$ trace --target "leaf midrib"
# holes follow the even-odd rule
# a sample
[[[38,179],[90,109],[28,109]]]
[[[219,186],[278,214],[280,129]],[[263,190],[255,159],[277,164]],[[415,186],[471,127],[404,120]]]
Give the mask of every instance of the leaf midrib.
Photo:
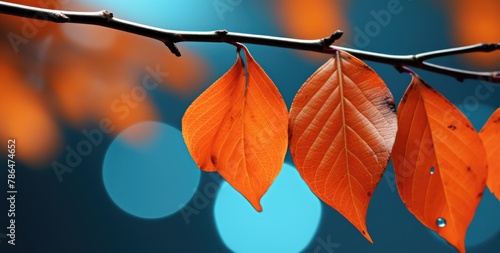
[[[353,189],[351,181],[351,176],[349,168],[350,168],[349,163],[348,155],[347,136],[346,125],[345,108],[344,85],[343,80],[343,76],[342,67],[340,53],[338,50],[336,54],[337,68],[337,72],[339,83],[339,87],[341,99],[340,100],[341,105],[342,123],[342,128],[344,140],[344,149],[346,164],[346,168],[350,193],[352,202],[355,202],[354,197]],[[358,208],[354,204],[356,214],[358,218],[358,223],[361,219]]]

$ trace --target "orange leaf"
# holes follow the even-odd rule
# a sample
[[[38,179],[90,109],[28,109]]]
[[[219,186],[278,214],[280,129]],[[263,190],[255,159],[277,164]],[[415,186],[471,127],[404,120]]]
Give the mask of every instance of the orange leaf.
[[[371,242],[373,241],[367,232],[366,223],[367,208],[372,194],[384,171],[389,159],[397,128],[393,97],[386,85],[370,67],[358,59],[345,52],[338,51],[336,55],[314,73],[304,84],[297,94],[292,104],[290,115],[290,147],[294,162],[303,179],[318,197],[343,215]]]
[[[426,226],[435,231],[461,252],[465,252],[464,240],[467,228],[472,220],[476,209],[481,199],[485,186],[487,171],[485,152],[479,136],[465,116],[450,102],[443,96],[429,86],[414,74],[412,81],[401,101],[398,111],[398,132],[392,156],[394,164],[397,185],[400,196],[410,212]]]
[[[484,125],[479,134],[483,142],[488,158],[488,175],[487,184],[491,192],[500,200],[500,156],[498,155],[500,152],[500,107],[492,115],[485,125]]]
[[[245,47],[243,47],[246,55],[248,76],[245,78],[245,66],[239,54],[236,62],[231,69],[212,85],[195,100],[186,111],[182,121],[182,130],[184,138],[191,155],[199,167],[205,171],[218,171],[222,177],[245,197],[258,212],[262,211],[260,199],[268,189],[278,174],[282,166],[287,147],[287,126],[288,116],[286,106],[277,88],[260,66],[256,63]]]

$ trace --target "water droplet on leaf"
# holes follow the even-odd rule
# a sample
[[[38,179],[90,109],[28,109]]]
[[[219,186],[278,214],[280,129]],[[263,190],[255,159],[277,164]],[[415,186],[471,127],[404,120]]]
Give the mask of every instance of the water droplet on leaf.
[[[442,228],[446,226],[446,220],[443,218],[438,218],[436,222],[437,226]]]
[[[430,174],[434,174],[435,170],[434,167],[431,167],[430,172]]]

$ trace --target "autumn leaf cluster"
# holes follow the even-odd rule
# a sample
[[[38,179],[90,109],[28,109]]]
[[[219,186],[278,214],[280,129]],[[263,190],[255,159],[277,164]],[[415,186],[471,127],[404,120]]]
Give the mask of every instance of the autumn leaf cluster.
[[[496,111],[478,133],[459,109],[411,70],[407,70],[413,77],[397,109],[392,94],[378,74],[365,63],[346,52],[338,51],[304,83],[288,109],[274,83],[251,55],[247,48],[239,45],[236,62],[227,72],[196,99],[187,110],[182,121],[182,132],[189,151],[201,170],[219,173],[259,211],[263,211],[260,201],[280,172],[288,148],[301,176],[314,194],[349,220],[368,241],[372,242],[365,222],[370,200],[391,158],[394,164],[398,193],[408,209],[422,224],[435,231],[461,252],[465,252],[464,238],[486,186],[499,198],[500,191],[500,109]],[[115,31],[96,31],[85,37],[99,39],[105,47],[92,50],[74,42],[60,26],[42,21],[19,22],[17,17],[1,16],[2,27],[11,37],[0,42],[0,68],[0,108],[15,107],[16,111],[2,110],[0,117],[10,119],[0,126],[0,138],[8,133],[30,141],[30,145],[20,146],[19,160],[32,166],[45,165],[61,150],[62,135],[56,119],[63,118],[72,126],[80,126],[97,119],[108,118],[114,122],[117,132],[141,121],[158,119],[158,113],[152,101],[147,98],[129,111],[126,118],[112,110],[115,99],[130,91],[142,73],[123,70],[163,64],[169,66],[168,88],[181,94],[202,80],[208,67],[198,56],[183,48],[183,58],[176,59],[166,54],[164,45],[144,46],[149,40]],[[286,34],[300,38],[317,38],[339,27],[348,27],[341,1],[280,1],[275,3],[281,11],[277,14]],[[461,44],[495,40],[499,31],[493,22],[475,23],[479,20],[497,20],[497,0],[481,1],[456,1],[453,6],[455,39]],[[476,64],[490,62],[493,56],[486,54],[469,58]],[[17,55],[7,41],[31,47]],[[37,80],[46,80],[45,96],[40,95]],[[461,31],[479,29],[483,37],[473,36]],[[12,31],[28,32],[26,38],[12,37]],[[43,1],[23,0],[18,3],[38,6]],[[59,9],[57,5],[40,7]],[[42,55],[52,55],[49,60]],[[107,73],[100,71],[106,66]]]
[[[237,45],[237,60],[231,68],[196,99],[186,111],[182,121],[182,133],[191,155],[201,170],[208,172],[217,172],[231,185],[244,196],[257,211],[263,211],[260,201],[279,173],[289,147],[298,172],[314,194],[324,202],[339,212],[355,226],[368,241],[372,242],[366,224],[367,211],[371,197],[392,157],[399,195],[408,209],[422,224],[435,231],[461,252],[465,252],[464,238],[487,184],[496,197],[500,193],[498,172],[500,167],[497,152],[500,145],[500,109],[493,114],[479,134],[458,108],[409,69],[403,68],[413,77],[397,109],[391,92],[375,71],[362,61],[343,51],[338,51],[305,82],[296,94],[289,111],[276,86],[243,45]],[[246,61],[239,54],[242,48]]]

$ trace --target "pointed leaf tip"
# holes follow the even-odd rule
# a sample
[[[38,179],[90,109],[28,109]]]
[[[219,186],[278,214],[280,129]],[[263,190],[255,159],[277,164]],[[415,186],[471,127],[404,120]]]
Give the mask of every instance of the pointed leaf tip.
[[[419,75],[413,74],[412,80],[402,99],[398,109],[398,131],[392,155],[398,191],[407,208],[423,224],[436,232],[460,252],[465,252],[464,242],[467,228],[471,222],[484,190],[487,172],[485,152],[478,135],[467,118],[447,99],[420,79]]]
[[[386,168],[395,137],[397,126],[393,97],[383,80],[366,64],[348,53],[339,51],[336,55],[317,70],[302,86],[293,101],[290,113],[290,149],[295,164],[300,174],[312,191],[324,202],[341,213],[345,217],[364,235],[367,240],[373,243],[366,226],[366,216],[369,203],[375,189]]]
[[[205,171],[217,171],[231,185],[245,197],[258,212],[262,211],[260,200],[279,173],[283,164],[287,146],[287,131],[288,115],[286,106],[277,88],[264,71],[252,57],[247,49],[243,46],[246,56],[248,77],[245,76],[245,64],[238,53],[235,65],[205,91],[189,106],[182,120],[182,131],[186,144],[191,155],[201,169]]]

